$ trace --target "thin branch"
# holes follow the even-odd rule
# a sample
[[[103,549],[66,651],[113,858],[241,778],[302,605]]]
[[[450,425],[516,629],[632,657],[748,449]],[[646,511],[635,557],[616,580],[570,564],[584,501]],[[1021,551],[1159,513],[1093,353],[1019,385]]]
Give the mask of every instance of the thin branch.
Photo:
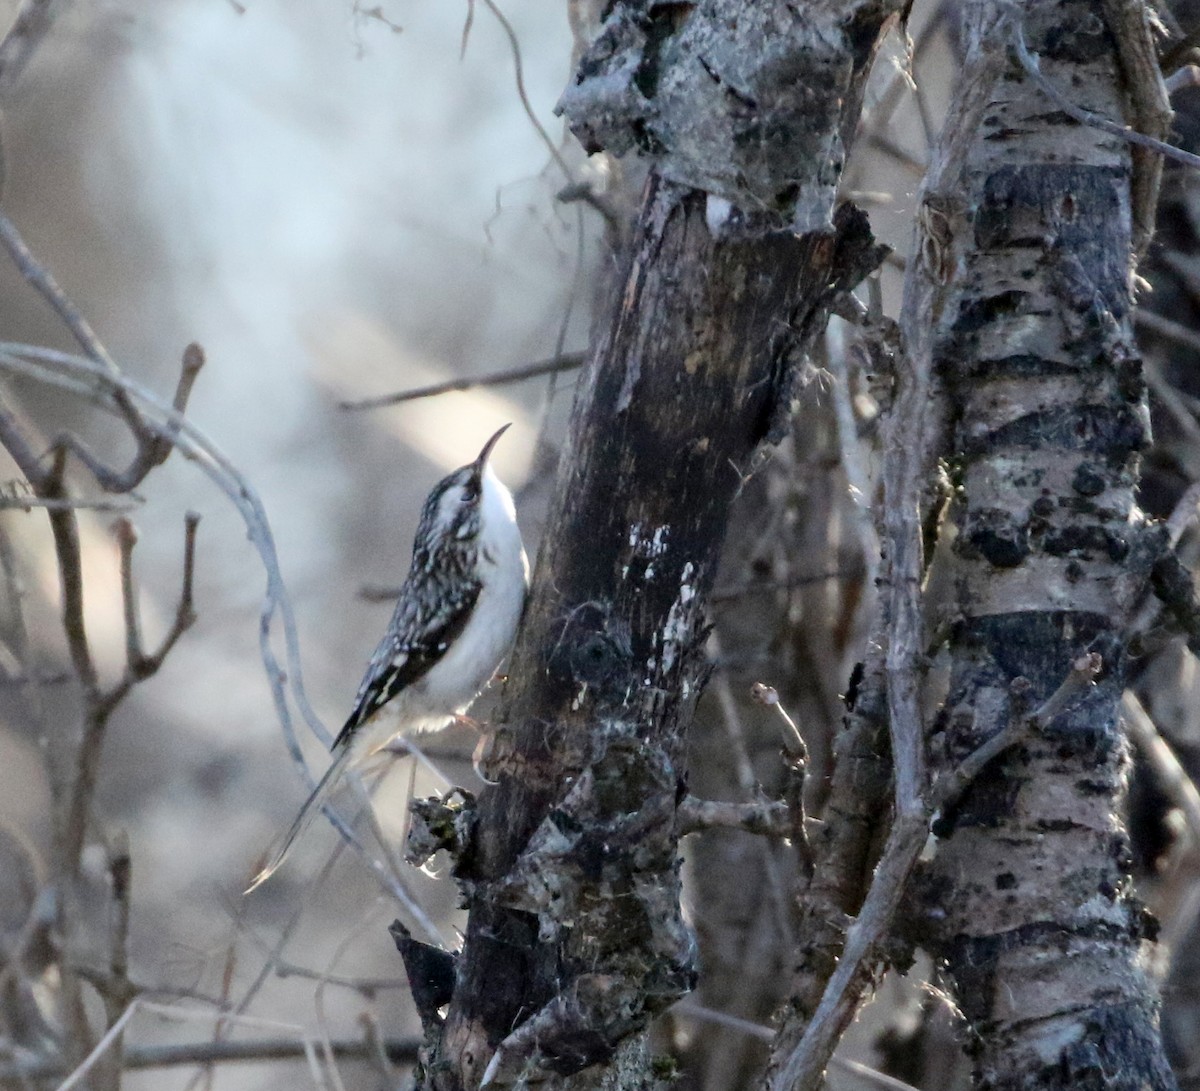
[[[25,614],[26,586],[18,567],[18,560],[11,540],[4,527],[0,525],[0,570],[2,574],[6,600],[12,615],[10,626],[16,669],[14,680],[21,687],[28,706],[28,711],[40,735],[45,731],[44,711],[40,686],[46,683],[38,671]]]
[[[82,554],[76,513],[67,507],[47,512],[54,542],[62,596],[62,622],[73,667],[79,679],[87,705],[92,706],[99,691],[99,678],[89,645],[85,623]],[[42,487],[42,495],[54,500],[65,499],[64,460],[60,453],[52,465],[51,471]]]
[[[791,837],[792,825],[788,804],[782,801],[735,802],[704,800],[688,795],[680,802],[677,812],[677,829],[680,836],[711,829],[735,829],[754,834],[778,838]]]
[[[1174,72],[1163,81],[1169,94],[1174,94],[1184,89],[1195,86],[1200,86],[1200,66],[1193,64],[1187,64]]]
[[[119,369],[79,309],[67,296],[51,273],[34,257],[12,220],[0,211],[0,243],[8,253],[21,276],[52,308],[88,357],[114,373]]]
[[[446,381],[395,393],[357,400],[349,400],[338,402],[339,408],[353,411],[373,409],[398,404],[409,401],[482,387],[507,384],[578,368],[586,361],[586,353],[563,353],[549,359],[481,376]]]
[[[57,0],[25,0],[0,45],[0,95],[6,94],[18,80],[26,65],[50,28],[56,13],[54,9],[60,6]]]
[[[705,1007],[690,1000],[683,1000],[671,1008],[672,1014],[691,1018],[729,1028],[761,1041],[772,1042],[775,1032],[771,1027],[724,1012]],[[831,1065],[859,1078],[876,1087],[889,1091],[917,1091],[911,1085],[888,1075],[859,1062],[835,1056],[830,1061]]]
[[[773,1083],[772,1091],[804,1091],[817,1086],[838,1038],[858,1007],[858,991],[853,984],[867,980],[870,958],[888,928],[906,886],[907,878],[928,837],[930,816],[952,805],[990,761],[1034,731],[1039,731],[1066,708],[1104,665],[1098,653],[1089,653],[1077,659],[1061,685],[1032,715],[1016,718],[1006,727],[967,756],[954,771],[939,778],[931,793],[931,808],[898,814],[861,911],[847,930],[845,945],[835,971],[804,1036]]]
[[[137,541],[137,533],[130,519],[120,519],[114,525],[114,533],[117,539],[120,556],[120,575],[126,648],[126,669],[132,673],[144,658],[140,632],[140,614],[133,574],[133,551]]]
[[[1097,652],[1088,652],[1075,660],[1070,671],[1056,690],[1037,710],[1027,717],[1014,717],[1004,728],[980,745],[951,770],[938,777],[931,793],[930,814],[942,812],[955,804],[988,764],[1001,754],[1032,734],[1043,731],[1055,717],[1067,709],[1081,692],[1091,685],[1104,666],[1102,658]]]
[[[184,553],[180,594],[173,623],[156,650],[149,655],[144,652],[140,632],[140,616],[132,568],[132,555],[137,539],[136,532],[129,520],[117,520],[116,529],[121,557],[121,583],[126,639],[126,671],[113,689],[101,699],[101,708],[107,717],[135,685],[157,673],[175,644],[196,620],[194,605],[194,576],[196,537],[200,514],[189,511],[185,516]]]
[[[203,1042],[129,1047],[124,1053],[124,1069],[137,1070],[204,1064],[269,1062],[302,1058],[306,1055],[304,1043],[287,1037],[251,1040]],[[0,1080],[48,1078],[63,1074],[64,1066],[59,1058],[39,1058],[21,1061],[0,1061]],[[339,1060],[371,1060],[375,1047],[370,1041],[351,1039],[334,1039],[329,1043],[333,1056]],[[389,1062],[401,1064],[415,1063],[420,1042],[415,1039],[384,1039],[381,1044]]]
[[[570,167],[534,111],[527,93],[524,82],[523,65],[519,40],[511,24],[494,0],[483,0],[484,5],[500,24],[508,40],[514,64],[517,93],[522,106],[532,126],[568,182],[574,181]]]
[[[1041,71],[1038,57],[1029,51],[1018,12],[1013,4],[1010,16],[1014,52],[1026,72],[1033,81],[1058,107],[1080,123],[1113,135],[1131,144],[1148,149],[1192,168],[1200,168],[1200,156],[1140,132],[1128,126],[1123,126],[1077,105],[1049,81]]]
[[[1165,317],[1145,308],[1138,308],[1134,313],[1134,323],[1170,339],[1195,351],[1200,353],[1200,334],[1183,324]]]
[[[1142,703],[1132,690],[1126,690],[1122,699],[1122,712],[1128,734],[1136,747],[1150,763],[1162,788],[1183,817],[1194,851],[1200,849],[1200,794],[1194,781],[1159,731]]]
[[[77,455],[105,491],[117,493],[127,493],[136,488],[154,468],[164,463],[175,446],[171,430],[161,433],[149,424],[124,391],[113,391],[111,396],[136,441],[136,450],[128,466],[122,471],[113,470],[96,458],[78,438],[69,434],[58,437],[55,445]],[[203,351],[194,342],[185,349],[172,405],[177,415],[183,416],[194,383],[205,361]]]
[[[620,239],[622,235],[622,225],[618,211],[609,200],[597,192],[594,186],[589,180],[570,184],[561,189],[555,196],[556,201],[565,204],[579,202],[591,207],[601,215],[605,222],[610,238]]]
[[[832,1066],[859,1078],[882,1091],[917,1091],[912,1085],[872,1068],[862,1063],[835,1055],[830,1062]]]
[[[40,495],[45,489],[51,474],[51,467],[44,465],[25,434],[25,429],[18,420],[16,413],[0,399],[0,443],[8,452],[29,485],[39,499],[47,499]],[[48,510],[63,510],[66,506],[59,497],[54,497]]]
[[[762,683],[755,683],[751,688],[752,699],[765,706],[775,708],[784,726],[784,744],[790,753],[798,755],[807,760],[807,748],[800,730],[781,702],[777,690],[772,686]]]
[[[128,954],[132,877],[132,865],[128,838],[124,831],[119,831],[109,854],[109,871],[112,901],[109,940],[109,979],[113,985],[102,992],[109,1028],[119,1021],[125,1007],[133,997],[134,991],[128,976]],[[119,1036],[114,1042],[104,1073],[108,1084],[114,1091],[120,1091],[122,1073],[124,1066],[124,1036]]]
[[[1197,597],[1192,575],[1173,550],[1165,553],[1152,567],[1150,584],[1154,594],[1160,601],[1171,618],[1186,634],[1188,647],[1194,655],[1200,656],[1200,601]]]
[[[1168,542],[1172,550],[1177,546],[1184,533],[1196,517],[1200,508],[1200,482],[1194,482],[1179,498],[1165,524],[1168,534]]]
[[[211,1021],[214,1013],[154,1002],[140,995],[130,1002],[120,1017],[84,1059],[58,1087],[56,1091],[68,1091],[80,1083],[120,1036],[135,1014],[142,1012],[152,1013],[171,1021]],[[222,1017],[246,1026],[278,1030],[286,1030],[296,1035],[292,1043],[298,1048],[294,1056],[302,1056],[307,1060],[310,1072],[317,1087],[323,1089],[326,1085],[318,1059],[315,1043],[302,1026],[281,1021],[241,1015],[235,1016],[222,1012]],[[200,1049],[217,1043],[198,1043],[183,1049]],[[61,1071],[61,1060],[54,1059],[55,1071]],[[186,1059],[169,1063],[189,1063]],[[226,1046],[234,1043],[219,1043]]]
[[[62,499],[54,499],[34,497],[21,497],[0,495],[0,510],[18,510],[29,513],[36,509],[60,511],[65,510],[85,510],[106,513],[121,514],[136,510],[142,505],[141,498],[132,498],[127,501],[118,501],[98,499],[91,500],[70,498]]]

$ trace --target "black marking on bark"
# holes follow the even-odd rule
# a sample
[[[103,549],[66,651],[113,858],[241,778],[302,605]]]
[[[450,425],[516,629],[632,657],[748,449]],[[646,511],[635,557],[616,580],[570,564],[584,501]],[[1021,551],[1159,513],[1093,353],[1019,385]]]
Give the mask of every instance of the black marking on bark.
[[[1149,439],[1143,418],[1133,406],[1105,404],[1053,408],[1027,414],[1013,421],[982,433],[964,433],[960,446],[967,457],[990,456],[998,449],[1031,449],[1054,447],[1082,453],[1112,455],[1118,452],[1129,453],[1143,450]]]

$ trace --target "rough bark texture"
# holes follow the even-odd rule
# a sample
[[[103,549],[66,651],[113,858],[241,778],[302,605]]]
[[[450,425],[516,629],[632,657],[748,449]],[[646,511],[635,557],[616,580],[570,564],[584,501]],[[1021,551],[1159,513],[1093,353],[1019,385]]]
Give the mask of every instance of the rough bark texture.
[[[931,744],[933,761],[948,766],[1057,689],[1083,651],[1100,651],[1107,669],[1096,685],[1028,742],[990,765],[958,807],[935,829],[943,840],[925,876],[921,939],[941,957],[970,1034],[979,1088],[1173,1088],[1159,1040],[1155,1002],[1141,964],[1141,947],[1154,930],[1129,887],[1129,843],[1119,820],[1128,756],[1116,714],[1126,675],[1122,631],[1155,549],[1133,501],[1140,452],[1149,439],[1142,370],[1130,334],[1131,171],[1128,145],[1057,112],[1022,67],[1010,59],[964,167],[961,207],[945,209],[957,246],[935,356],[957,417],[951,471],[957,487],[956,598],[949,694]],[[1128,108],[1112,34],[1093,3],[1068,2],[1054,5],[1024,4],[1016,17],[1046,76],[1088,109],[1120,122]],[[985,51],[1011,45],[1014,27],[996,4],[982,2],[970,10],[966,77]]]
[[[447,847],[472,914],[445,1021],[437,1014],[442,984],[423,985],[427,1039],[419,1085],[446,1091],[546,1077],[550,1086],[652,1088],[671,1073],[637,1051],[638,1030],[695,983],[695,944],[680,915],[676,812],[686,781],[687,729],[705,676],[703,603],[713,580],[730,504],[761,459],[760,446],[785,435],[800,361],[834,302],[882,258],[860,215],[847,208],[833,216],[833,186],[841,167],[842,144],[856,124],[865,77],[884,24],[901,2],[816,5],[802,16],[789,5],[750,6],[711,0],[706,4],[616,3],[562,105],[590,149],[638,147],[655,166],[634,234],[626,283],[583,376],[525,619],[513,658],[507,703],[485,765],[498,784],[480,798],[429,804],[416,827],[415,855]],[[645,1061],[630,1067],[581,1070],[632,1050]],[[406,959],[420,976],[427,954],[401,937]],[[725,200],[682,186],[701,183]],[[625,139],[655,127],[654,139]],[[702,165],[728,161],[711,177]],[[692,85],[698,62],[705,91]],[[817,228],[797,235],[788,223]]]
[[[440,1089],[509,1083],[532,1074],[569,1074],[611,1057],[620,1042],[695,984],[695,945],[680,916],[675,809],[684,787],[686,730],[706,673],[702,606],[714,572],[729,507],[760,444],[786,421],[796,359],[836,295],[854,285],[881,257],[858,213],[839,213],[836,233],[800,237],[746,217],[714,238],[706,221],[704,195],[652,178],[647,191],[624,295],[580,385],[571,434],[512,667],[510,691],[487,765],[499,784],[477,803],[426,815],[423,852],[439,842],[451,850],[472,913],[445,1026],[433,1021],[422,1085]],[[627,1088],[656,1086],[652,1064]]]
[[[708,0],[702,4],[626,0],[613,4],[598,38],[585,54],[559,106],[586,149],[620,155],[633,148],[652,159],[663,176],[707,191],[744,209],[773,211],[790,218],[800,231],[828,230],[847,147],[857,122],[865,74],[873,58],[883,25],[909,7],[899,0],[819,0],[801,5],[785,0]]]

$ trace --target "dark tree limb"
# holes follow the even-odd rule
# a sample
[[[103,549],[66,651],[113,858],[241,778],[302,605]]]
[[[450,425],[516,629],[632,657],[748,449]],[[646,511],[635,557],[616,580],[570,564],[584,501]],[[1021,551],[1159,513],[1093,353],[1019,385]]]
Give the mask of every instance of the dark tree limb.
[[[685,734],[704,675],[702,607],[712,583],[727,510],[759,448],[786,411],[797,354],[822,326],[833,296],[852,287],[881,257],[858,213],[841,210],[835,234],[800,236],[756,222],[714,238],[707,224],[704,196],[654,178],[649,183],[623,299],[581,382],[572,428],[572,447],[561,472],[488,772],[500,783],[479,798],[474,844],[456,862],[472,912],[448,1017],[424,1070],[425,1087],[474,1088],[486,1075],[497,1085],[530,1071],[568,1073],[612,1056],[621,1041],[690,987],[695,971],[690,939],[679,915],[676,852]]]

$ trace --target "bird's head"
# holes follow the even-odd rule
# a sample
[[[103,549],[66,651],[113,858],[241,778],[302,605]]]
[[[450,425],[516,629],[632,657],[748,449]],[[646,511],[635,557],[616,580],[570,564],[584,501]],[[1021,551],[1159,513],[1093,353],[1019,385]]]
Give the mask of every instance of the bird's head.
[[[489,467],[489,459],[495,445],[510,425],[506,424],[489,439],[476,459],[449,474],[434,486],[424,504],[417,536],[418,549],[423,546],[431,553],[444,545],[461,545],[475,540],[480,532],[480,522],[485,509],[484,498],[489,489],[502,488]]]

